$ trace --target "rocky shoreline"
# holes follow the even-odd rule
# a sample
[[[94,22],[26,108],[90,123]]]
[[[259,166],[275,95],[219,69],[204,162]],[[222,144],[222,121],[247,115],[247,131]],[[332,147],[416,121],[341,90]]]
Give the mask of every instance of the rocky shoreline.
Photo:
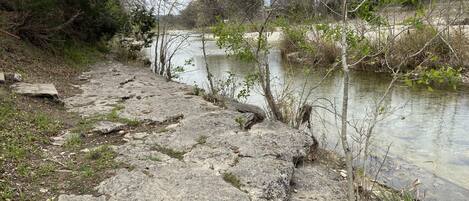
[[[231,110],[221,108],[205,101],[202,97],[191,95],[191,87],[173,82],[167,82],[162,78],[156,76],[147,69],[128,66],[112,61],[95,65],[91,71],[82,75],[83,80],[89,81],[79,87],[83,92],[64,100],[67,108],[70,112],[76,112],[85,117],[111,112],[117,105],[122,108],[118,115],[123,118],[169,125],[162,129],[154,130],[150,129],[143,132],[134,133],[130,132],[125,135],[127,143],[112,148],[118,153],[116,160],[128,164],[132,169],[117,169],[112,177],[107,179],[96,187],[97,195],[59,195],[59,201],[88,200],[248,200],[345,200],[345,191],[344,180],[339,174],[319,163],[305,163],[314,139],[307,133],[292,129],[281,123],[266,120],[253,126],[250,130],[243,130],[235,120],[241,113]]]

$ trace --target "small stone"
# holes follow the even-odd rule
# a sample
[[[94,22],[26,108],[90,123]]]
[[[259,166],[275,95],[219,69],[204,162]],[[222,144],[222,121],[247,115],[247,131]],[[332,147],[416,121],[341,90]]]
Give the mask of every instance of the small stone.
[[[81,75],[77,78],[81,81],[86,81],[90,79],[90,76],[85,75]]]
[[[126,133],[124,132],[126,131],[122,130],[117,133],[120,135],[122,135]]]
[[[42,193],[47,193],[48,191],[48,189],[41,188],[40,191]]]
[[[87,148],[80,150],[80,152],[84,153],[88,153],[91,151]]]
[[[66,140],[71,134],[69,131],[63,131],[61,135],[59,136],[54,137],[50,138],[54,141],[52,141],[52,145],[57,146],[63,146],[65,144]]]
[[[343,178],[347,178],[347,172],[344,170],[340,170],[340,174]]]
[[[12,81],[15,82],[19,82],[23,81],[22,75],[18,73],[14,73],[12,77]]]
[[[121,123],[117,123],[108,121],[101,121],[97,123],[92,131],[93,133],[102,134],[107,134],[115,132],[120,131],[125,128],[126,125]]]
[[[3,72],[0,72],[0,84],[3,83],[5,83],[5,76]]]
[[[125,139],[131,139],[132,137],[133,136],[129,133],[125,135],[124,138]]]
[[[148,136],[148,133],[135,133],[133,136],[134,139],[143,139]]]
[[[167,127],[165,128],[169,130],[177,128],[179,125],[180,124],[173,124],[166,126]]]

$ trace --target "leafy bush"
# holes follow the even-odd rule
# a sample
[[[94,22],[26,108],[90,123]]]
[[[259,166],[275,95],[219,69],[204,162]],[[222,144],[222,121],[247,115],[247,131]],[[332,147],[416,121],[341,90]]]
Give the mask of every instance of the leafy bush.
[[[152,41],[153,43],[153,38],[156,34],[153,30],[156,26],[156,20],[157,16],[154,13],[154,8],[148,9],[147,9],[142,5],[137,5],[131,12],[131,20],[130,20],[132,27],[132,33],[136,40],[141,41],[143,41],[143,46],[147,47],[151,46]]]
[[[76,39],[88,42],[97,42],[104,38],[109,39],[124,27],[128,17],[119,0],[102,0],[98,1],[90,0],[14,0],[8,3],[8,12],[17,13],[8,26],[9,31],[14,33],[38,46],[49,47],[52,42],[57,43],[57,41],[66,41],[72,39]]]
[[[461,71],[453,68],[449,66],[443,66],[436,69],[426,69],[421,72],[417,74],[413,74],[414,78],[411,78],[412,75],[407,75],[406,81],[407,85],[412,85],[416,84],[420,86],[426,86],[429,90],[433,90],[433,87],[442,88],[446,87],[450,87],[456,89],[460,83],[462,79]]]

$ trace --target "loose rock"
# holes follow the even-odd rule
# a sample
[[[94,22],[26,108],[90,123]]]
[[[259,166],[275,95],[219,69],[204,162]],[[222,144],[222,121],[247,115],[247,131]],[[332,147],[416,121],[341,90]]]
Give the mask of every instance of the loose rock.
[[[63,146],[68,138],[73,134],[68,131],[63,131],[61,135],[56,137],[52,137],[53,143],[52,141],[52,145],[57,146]]]
[[[58,93],[54,85],[52,84],[37,84],[21,83],[17,83],[11,86],[11,87],[14,92],[18,94],[36,97],[45,97],[49,98],[58,99]]]
[[[108,121],[101,121],[96,123],[92,132],[98,134],[107,134],[120,131],[120,130],[124,129],[126,125],[121,123],[112,122]]]
[[[22,75],[18,73],[13,73],[15,74],[10,75],[12,83],[13,82],[22,82],[23,80]]]
[[[105,196],[95,197],[91,196],[93,195],[61,195],[58,197],[58,201],[106,201],[106,197]]]
[[[0,84],[5,83],[5,76],[3,72],[0,72]]]

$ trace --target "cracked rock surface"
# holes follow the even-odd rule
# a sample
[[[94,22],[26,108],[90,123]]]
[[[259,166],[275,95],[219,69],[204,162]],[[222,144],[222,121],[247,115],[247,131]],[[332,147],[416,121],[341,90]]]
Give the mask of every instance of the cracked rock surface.
[[[81,86],[83,93],[64,100],[69,110],[87,116],[111,112],[116,103],[124,107],[119,115],[124,118],[162,122],[174,121],[174,117],[183,117],[163,130],[150,130],[138,133],[128,133],[127,143],[114,147],[119,156],[115,159],[135,167],[131,170],[123,169],[117,170],[115,175],[95,187],[101,197],[90,197],[90,195],[61,195],[58,199],[62,201],[85,200],[132,200],[197,200],[203,201],[238,200],[291,200],[293,185],[295,177],[296,170],[294,161],[306,156],[313,141],[312,136],[278,122],[266,121],[255,125],[248,131],[241,130],[235,119],[243,114],[230,110],[225,110],[205,101],[201,97],[189,95],[192,88],[185,85],[173,82],[167,82],[162,78],[155,76],[147,69],[126,66],[112,61],[95,66],[92,71],[83,75],[89,78],[89,82]],[[323,185],[324,194],[337,194],[338,182],[323,180],[326,182],[314,184]],[[315,180],[317,175],[311,174],[301,174],[312,178],[303,178],[302,180]],[[314,195],[310,195],[307,200],[316,200]],[[321,174],[325,174],[326,170],[318,169]]]

